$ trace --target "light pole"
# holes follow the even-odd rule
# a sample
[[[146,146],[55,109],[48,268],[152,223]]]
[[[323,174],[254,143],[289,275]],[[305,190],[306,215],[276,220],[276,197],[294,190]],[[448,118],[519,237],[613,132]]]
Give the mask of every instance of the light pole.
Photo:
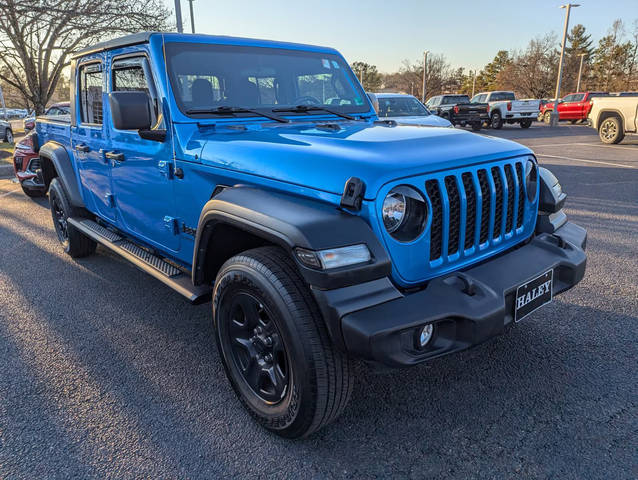
[[[191,27],[191,33],[195,33],[194,13],[193,10],[193,1],[195,0],[188,0],[189,2]]]
[[[586,53],[581,53],[580,55],[579,53],[580,59],[580,64],[578,76],[577,87],[576,91],[579,92],[580,92],[581,77],[582,73],[583,63],[584,56],[586,56]]]
[[[426,99],[426,84],[427,62],[427,58],[428,52],[426,49],[424,52],[423,69],[422,90],[422,103],[424,103],[425,105]]]
[[[175,0],[175,10],[177,29],[178,33],[183,33],[183,28],[182,17],[180,0]]]
[[[0,87],[0,103],[2,106],[4,115],[4,119],[6,120],[8,119],[7,114],[7,112],[4,98],[1,86]]]
[[[578,4],[573,4],[569,3],[560,7],[566,9],[565,21],[564,28],[559,65],[557,82],[555,94],[554,107],[550,114],[550,126],[557,126],[559,121],[558,106],[558,102],[560,93],[562,72],[567,35],[570,12],[571,8],[581,6]]]
[[[473,74],[472,93],[471,98],[473,98],[475,93],[476,75],[476,70],[474,70],[473,73]]]

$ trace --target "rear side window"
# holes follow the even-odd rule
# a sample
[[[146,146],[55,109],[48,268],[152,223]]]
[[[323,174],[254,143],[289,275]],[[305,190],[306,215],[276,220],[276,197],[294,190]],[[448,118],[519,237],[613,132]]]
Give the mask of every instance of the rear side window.
[[[458,96],[449,96],[443,97],[443,104],[452,104],[465,103],[469,102],[469,98],[466,96],[460,95]]]
[[[97,124],[101,125],[103,120],[103,101],[102,97],[103,89],[103,74],[101,64],[80,65],[79,72],[80,110],[82,123],[91,124]]]
[[[156,124],[159,106],[156,92],[150,77],[150,68],[145,57],[141,56],[139,57],[129,57],[120,59],[116,59],[113,63],[111,77],[112,91],[139,91],[147,93],[150,97],[152,118],[152,124]]]

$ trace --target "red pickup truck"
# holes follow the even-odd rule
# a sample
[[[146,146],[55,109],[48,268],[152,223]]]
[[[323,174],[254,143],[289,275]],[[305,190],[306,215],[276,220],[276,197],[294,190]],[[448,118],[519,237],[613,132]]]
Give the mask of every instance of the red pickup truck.
[[[609,96],[609,92],[580,92],[578,93],[570,93],[558,101],[558,106],[557,110],[559,115],[559,120],[568,120],[572,123],[586,120],[591,108],[590,100],[594,97]],[[550,123],[550,115],[554,108],[554,102],[550,102],[541,106],[538,120],[546,123]]]

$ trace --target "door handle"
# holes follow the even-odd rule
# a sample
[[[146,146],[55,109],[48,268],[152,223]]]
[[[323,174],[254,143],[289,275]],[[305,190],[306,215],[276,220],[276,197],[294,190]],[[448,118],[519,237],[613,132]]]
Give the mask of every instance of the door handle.
[[[79,152],[86,153],[90,151],[90,149],[87,145],[83,144],[78,144],[75,146],[75,150]]]
[[[124,154],[118,152],[112,151],[108,151],[110,152],[105,152],[105,156],[106,158],[114,161],[115,162],[122,162],[126,159],[125,158]]]

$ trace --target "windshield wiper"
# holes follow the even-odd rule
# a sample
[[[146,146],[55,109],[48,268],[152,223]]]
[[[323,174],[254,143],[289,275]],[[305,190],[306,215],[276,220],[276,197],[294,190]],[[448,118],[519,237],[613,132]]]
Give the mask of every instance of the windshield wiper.
[[[327,107],[308,105],[295,105],[297,106],[277,108],[272,109],[273,112],[285,112],[302,113],[306,113],[312,111],[323,111],[346,119],[351,120],[358,120],[357,118],[351,115],[344,113],[342,113]]]
[[[289,123],[290,120],[271,113],[260,110],[240,107],[222,106],[214,108],[193,108],[186,111],[187,114],[208,114],[229,115],[233,115],[239,113],[252,113],[278,122],[283,123]]]

